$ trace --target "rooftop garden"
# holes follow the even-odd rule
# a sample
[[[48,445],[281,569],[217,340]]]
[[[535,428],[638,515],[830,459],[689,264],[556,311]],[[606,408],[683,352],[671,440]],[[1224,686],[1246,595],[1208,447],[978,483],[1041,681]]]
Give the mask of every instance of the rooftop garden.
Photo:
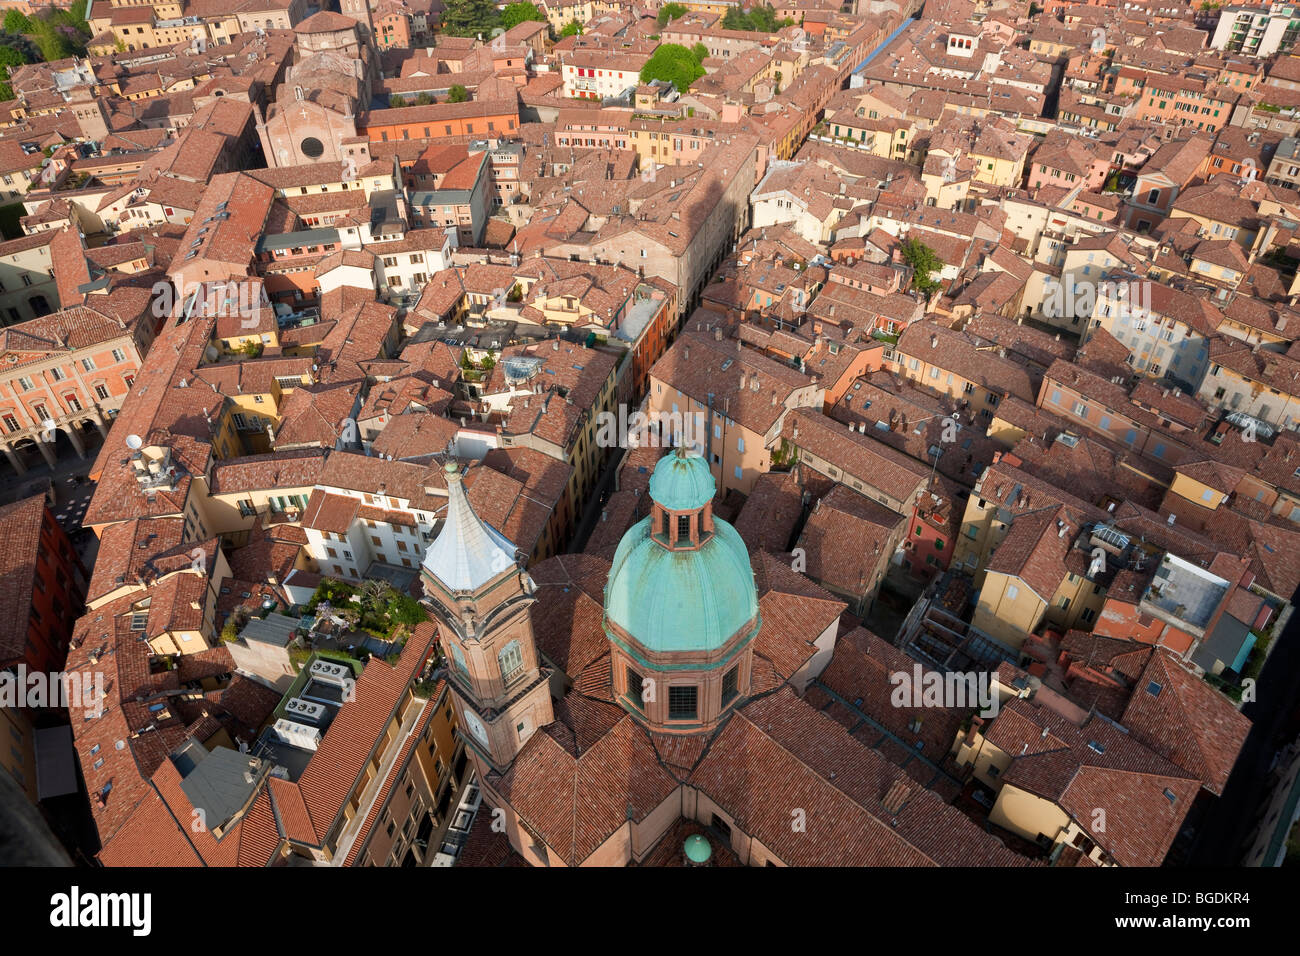
[[[321,583],[306,606],[306,613],[314,614],[322,602],[328,603],[333,613],[355,630],[367,633],[382,640],[403,642],[412,628],[428,619],[425,610],[415,598],[397,591],[388,582],[376,579],[368,579],[357,585],[326,577]]]

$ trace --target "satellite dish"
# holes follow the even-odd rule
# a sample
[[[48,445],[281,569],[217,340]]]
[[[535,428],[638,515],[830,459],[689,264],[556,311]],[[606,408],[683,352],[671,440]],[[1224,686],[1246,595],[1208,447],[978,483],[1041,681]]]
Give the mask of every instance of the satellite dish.
[[[143,446],[143,440],[140,436],[133,434],[127,435],[126,443],[128,448],[133,451],[139,451]]]

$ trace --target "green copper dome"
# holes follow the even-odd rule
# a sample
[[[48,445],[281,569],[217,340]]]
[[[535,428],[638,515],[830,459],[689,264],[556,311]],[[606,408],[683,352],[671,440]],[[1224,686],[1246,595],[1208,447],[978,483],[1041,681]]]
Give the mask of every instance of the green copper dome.
[[[649,491],[652,498],[664,508],[674,511],[691,511],[699,509],[712,500],[715,492],[715,482],[708,465],[702,456],[673,453],[659,460],[650,478]]]
[[[715,518],[713,535],[697,550],[670,551],[650,538],[650,517],[634,525],[622,538],[613,560],[605,592],[605,616],[651,652],[716,651],[757,615],[757,599],[752,566],[743,540],[731,525]]]
[[[684,850],[688,860],[697,865],[706,863],[710,860],[712,853],[712,848],[707,838],[699,834],[695,834],[686,838],[684,845]]]
[[[605,616],[649,651],[657,653],[717,650],[757,617],[757,596],[752,567],[744,541],[729,523],[714,518],[712,531],[698,547],[670,550],[651,537],[652,515],[634,525],[622,538],[613,559],[605,591]],[[650,495],[658,505],[677,511],[701,511],[713,500],[714,480],[704,458],[697,455],[674,454],[660,460],[650,480]]]

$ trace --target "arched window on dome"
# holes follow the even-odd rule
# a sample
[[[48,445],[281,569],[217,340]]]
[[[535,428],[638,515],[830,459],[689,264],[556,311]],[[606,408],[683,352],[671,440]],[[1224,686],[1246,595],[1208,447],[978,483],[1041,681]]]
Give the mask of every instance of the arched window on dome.
[[[523,657],[520,642],[515,640],[507,644],[498,654],[498,660],[502,677],[503,683],[508,684],[521,674],[523,666]]]

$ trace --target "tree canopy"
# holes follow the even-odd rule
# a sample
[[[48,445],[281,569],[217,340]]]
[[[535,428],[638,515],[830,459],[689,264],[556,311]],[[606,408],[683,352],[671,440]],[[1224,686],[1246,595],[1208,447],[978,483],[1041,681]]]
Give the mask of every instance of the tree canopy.
[[[34,16],[9,16],[17,12],[12,10],[5,14],[4,32],[29,38],[44,61],[50,62],[84,54],[90,35],[89,25],[84,18],[70,9],[51,7]]]
[[[469,95],[467,90],[463,85],[455,84],[449,88],[447,102],[452,103],[462,103],[469,101]]]
[[[507,30],[523,22],[545,22],[546,18],[535,3],[528,2],[512,2],[505,7],[501,13],[500,25]]]
[[[932,292],[940,287],[941,282],[933,276],[943,270],[944,264],[935,251],[918,240],[908,238],[901,245],[901,252],[903,259],[913,270],[912,287],[928,296]]]
[[[722,25],[724,29],[764,32],[774,32],[783,27],[795,25],[795,21],[789,17],[778,21],[774,7],[770,5],[756,5],[746,12],[737,7],[730,8],[724,16]]]
[[[658,24],[662,27],[672,20],[678,19],[687,13],[687,9],[683,4],[675,2],[670,2],[661,7],[658,14]]]
[[[29,62],[27,57],[17,49],[11,46],[5,45],[0,45],[0,68],[7,67],[16,67],[21,66]]]
[[[645,65],[640,74],[641,81],[661,80],[673,83],[679,91],[684,92],[705,73],[696,52],[678,44],[663,44],[657,48]]]
[[[5,13],[3,28],[6,33],[15,34],[23,34],[32,32],[33,28],[31,19],[25,14],[16,9],[10,9]]]
[[[582,25],[575,19],[569,21],[559,32],[559,37],[567,37],[581,34],[582,30]]]
[[[501,15],[497,10],[491,0],[448,0],[441,16],[441,32],[452,36],[465,37],[476,37],[481,34],[486,39],[494,29],[500,25]]]

